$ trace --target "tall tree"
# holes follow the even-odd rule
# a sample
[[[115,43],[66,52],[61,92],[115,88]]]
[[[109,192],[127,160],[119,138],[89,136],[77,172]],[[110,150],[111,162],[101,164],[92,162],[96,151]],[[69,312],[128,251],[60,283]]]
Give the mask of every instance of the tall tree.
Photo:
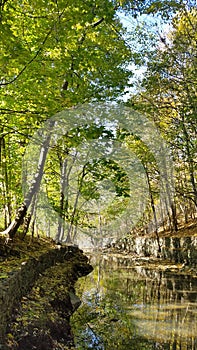
[[[197,207],[197,185],[195,175],[197,163],[196,162],[196,141],[197,119],[196,101],[197,91],[197,26],[197,11],[195,7],[190,10],[185,10],[180,12],[173,20],[171,29],[166,37],[161,37],[159,46],[150,61],[142,85],[144,91],[133,97],[132,102],[136,108],[147,112],[160,129],[164,137],[169,143],[174,161],[175,169],[175,174],[176,196],[178,204],[185,202],[186,207],[188,207],[188,201],[193,202]],[[184,184],[180,179],[184,177]],[[175,211],[172,215],[176,216]]]

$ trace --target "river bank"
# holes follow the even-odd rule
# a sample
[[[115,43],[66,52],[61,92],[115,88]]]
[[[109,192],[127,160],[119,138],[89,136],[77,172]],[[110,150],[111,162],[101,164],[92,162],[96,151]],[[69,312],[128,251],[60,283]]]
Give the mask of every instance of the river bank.
[[[186,266],[190,266],[197,267],[197,222],[192,222],[178,231],[173,233],[167,231],[159,233],[159,238],[155,234],[137,235],[128,235],[120,239],[114,243],[108,245],[104,251],[115,254],[120,253],[127,254],[132,256],[143,257],[150,257],[163,259],[174,263],[178,263],[182,264]]]
[[[81,250],[73,246],[57,246],[53,243],[46,240],[42,241],[35,241],[28,247],[27,242],[14,242],[6,246],[1,245],[0,303],[0,345],[2,350],[31,350],[35,349],[40,350],[65,349],[70,348],[74,345],[73,336],[70,325],[70,317],[80,304],[80,300],[75,294],[75,284],[78,279],[92,271],[92,266],[88,263],[88,259]]]

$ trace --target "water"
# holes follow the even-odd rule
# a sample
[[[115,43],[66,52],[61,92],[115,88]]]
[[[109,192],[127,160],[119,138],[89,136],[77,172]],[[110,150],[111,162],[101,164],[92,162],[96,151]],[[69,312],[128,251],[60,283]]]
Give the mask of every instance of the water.
[[[185,274],[176,266],[168,266],[154,262],[143,261],[105,256],[91,260],[95,267],[93,272],[88,276],[79,280],[77,287],[77,294],[82,298],[82,305],[74,315],[72,319],[72,327],[74,331],[75,337],[76,348],[82,350],[88,349],[103,350],[125,350],[129,349],[144,350],[154,349],[185,350],[197,350],[197,277],[195,272],[194,276]]]

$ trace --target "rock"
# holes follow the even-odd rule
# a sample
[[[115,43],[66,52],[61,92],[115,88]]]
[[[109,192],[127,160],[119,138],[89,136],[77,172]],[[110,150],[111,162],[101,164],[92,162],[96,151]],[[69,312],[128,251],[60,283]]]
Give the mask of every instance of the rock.
[[[70,300],[71,303],[73,308],[73,311],[77,310],[77,308],[81,305],[81,301],[78,296],[76,296],[73,292],[69,292]]]

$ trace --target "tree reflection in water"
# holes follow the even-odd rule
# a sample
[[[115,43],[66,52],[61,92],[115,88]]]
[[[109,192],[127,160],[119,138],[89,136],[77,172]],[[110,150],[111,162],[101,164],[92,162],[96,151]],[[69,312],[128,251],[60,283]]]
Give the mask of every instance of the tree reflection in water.
[[[182,273],[172,272],[164,268],[160,268],[153,266],[149,269],[145,266],[134,266],[133,261],[129,260],[108,258],[104,256],[94,263],[95,268],[91,275],[79,280],[77,287],[77,292],[83,301],[82,305],[74,315],[72,319],[72,325],[75,336],[76,348],[82,350],[90,349],[101,350],[125,350],[129,349],[138,350],[164,349],[173,350],[197,350],[197,278]]]

